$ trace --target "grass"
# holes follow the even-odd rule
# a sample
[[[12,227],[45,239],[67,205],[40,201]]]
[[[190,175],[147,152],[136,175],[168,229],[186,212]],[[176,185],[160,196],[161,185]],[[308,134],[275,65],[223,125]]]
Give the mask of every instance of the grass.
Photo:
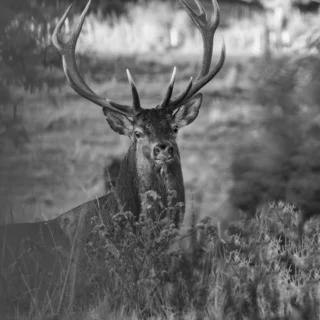
[[[179,55],[183,54],[194,55],[198,54],[198,48],[202,46],[202,39],[190,18],[178,1],[167,2],[151,1],[142,1],[135,4],[127,4],[125,14],[118,16],[112,13],[106,17],[101,13],[89,14],[85,21],[84,27],[79,40],[77,49],[79,53],[94,55],[101,57],[109,56],[113,57],[152,53],[161,56],[178,52]],[[222,34],[227,48],[237,48],[231,54],[239,56],[259,56],[264,53],[265,45],[265,30],[264,17],[262,13],[251,11],[239,5],[220,3],[221,15],[221,27],[216,31],[214,52],[219,53],[221,45]],[[298,11],[292,11],[286,30],[288,41],[285,51],[298,53],[304,51],[312,42],[313,50],[318,38],[316,16],[302,16]],[[207,11],[211,13],[212,9],[211,5],[205,5]],[[70,27],[77,21],[77,17],[73,17]]]
[[[147,54],[151,52],[162,55],[172,51],[178,51],[178,54],[197,54],[198,48],[202,46],[202,39],[188,15],[178,2],[165,2],[149,1],[136,4],[127,4],[126,9],[126,14],[119,16],[111,14],[105,18],[101,13],[87,15],[83,30],[78,43],[78,52],[84,54],[93,54],[99,57],[116,57],[120,55],[127,56],[135,54]],[[216,45],[214,49],[215,54],[220,51],[222,34],[227,48],[237,48],[237,55],[259,55],[264,51],[263,36],[264,29],[263,20],[258,14],[245,15],[240,19],[236,18],[237,10],[227,5],[221,4],[221,20],[224,25],[223,31],[217,30],[215,39]],[[73,26],[78,17],[74,17],[69,25]],[[207,11],[212,12],[212,6],[206,6]]]
[[[295,207],[279,202],[264,205],[253,219],[242,218],[235,227],[230,229],[231,240],[226,244],[221,242],[209,220],[199,221],[187,233],[181,233],[179,243],[171,242],[180,232],[170,226],[170,220],[166,223],[145,219],[135,224],[138,232],[132,233],[131,217],[129,213],[115,215],[105,224],[95,223],[87,247],[91,260],[96,266],[101,265],[97,260],[102,259],[105,264],[104,276],[97,277],[92,294],[88,312],[85,301],[81,301],[81,311],[56,317],[59,319],[184,319],[317,319],[320,311],[318,305],[320,276],[318,271],[319,257],[318,249],[320,221],[311,221],[307,226],[305,234],[301,242],[292,231],[297,223],[300,213]],[[37,309],[28,316],[15,317],[19,319],[42,319],[43,313]],[[98,296],[102,287],[104,295]],[[162,232],[157,231],[161,223]]]

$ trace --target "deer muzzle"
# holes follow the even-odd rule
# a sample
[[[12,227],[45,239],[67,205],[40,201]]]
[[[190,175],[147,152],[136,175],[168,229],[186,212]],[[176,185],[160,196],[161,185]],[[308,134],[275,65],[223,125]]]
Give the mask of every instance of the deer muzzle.
[[[173,160],[173,147],[171,143],[167,142],[160,142],[155,145],[153,149],[153,157],[156,162],[161,163],[167,163]]]

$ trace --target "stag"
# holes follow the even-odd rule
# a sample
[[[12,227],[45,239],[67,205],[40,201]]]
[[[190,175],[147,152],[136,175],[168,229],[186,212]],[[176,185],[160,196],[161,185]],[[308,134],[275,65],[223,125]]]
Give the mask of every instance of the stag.
[[[44,250],[37,252],[45,265],[45,269],[53,273],[55,278],[61,278],[63,266],[67,269],[68,285],[69,307],[72,302],[75,294],[81,286],[84,277],[79,276],[82,272],[76,267],[86,263],[85,243],[90,227],[90,218],[98,213],[104,218],[120,211],[131,211],[137,220],[142,209],[142,197],[148,190],[153,190],[160,196],[164,206],[173,206],[179,202],[185,203],[185,194],[180,155],[176,139],[179,130],[194,121],[198,115],[202,100],[202,94],[197,92],[216,76],[223,66],[225,59],[225,45],[223,44],[219,60],[216,66],[210,72],[214,35],[219,23],[220,18],[219,7],[216,0],[212,0],[214,11],[212,22],[208,20],[206,11],[199,0],[194,0],[201,14],[197,14],[184,0],[181,3],[192,19],[201,33],[203,41],[203,54],[201,68],[195,80],[191,78],[185,89],[176,96],[172,97],[175,80],[176,68],[174,68],[169,84],[163,99],[155,108],[146,109],[141,106],[137,88],[128,69],[127,74],[133,97],[132,106],[121,104],[97,95],[85,82],[79,72],[75,57],[75,49],[85,18],[90,6],[90,0],[81,15],[79,24],[72,32],[68,40],[64,42],[61,39],[61,30],[71,8],[70,5],[55,28],[52,38],[54,45],[62,55],[63,69],[70,86],[81,96],[101,107],[104,115],[109,125],[116,133],[127,136],[133,141],[121,164],[115,190],[100,198],[90,201],[75,208],[50,221],[34,223],[2,226],[1,235],[0,246],[4,248],[7,258],[3,265],[3,271],[9,268],[11,262],[19,260],[16,255],[21,255],[21,244],[23,239],[28,238],[33,243]],[[180,215],[176,215],[174,221],[178,228],[182,219]],[[175,198],[169,197],[169,189],[175,191]],[[60,305],[65,292],[61,292],[59,301]],[[59,261],[58,267],[54,265],[54,261]],[[47,255],[44,259],[41,252]],[[9,237],[2,236],[6,233]]]
[[[74,30],[67,42],[62,42],[59,38],[60,32],[71,6],[67,10],[58,24],[53,34],[53,43],[62,56],[64,72],[70,85],[78,94],[101,107],[109,125],[116,133],[127,136],[132,139],[132,143],[121,165],[116,185],[116,196],[119,201],[110,201],[115,204],[119,204],[123,207],[112,211],[124,210],[130,211],[138,218],[141,211],[141,197],[147,190],[154,190],[160,195],[164,205],[168,205],[167,185],[165,179],[169,180],[169,185],[176,193],[175,202],[185,202],[185,196],[180,155],[176,140],[179,129],[193,122],[197,116],[201,105],[202,95],[196,93],[217,74],[223,65],[225,57],[225,48],[222,48],[220,60],[215,68],[209,73],[213,44],[213,36],[219,22],[219,11],[217,3],[213,0],[215,16],[211,23],[206,20],[206,13],[200,2],[196,1],[201,14],[197,16],[185,1],[181,2],[200,30],[203,38],[204,48],[202,67],[195,81],[191,79],[185,90],[177,96],[172,98],[173,89],[175,80],[176,68],[174,68],[168,88],[160,104],[152,109],[145,109],[141,106],[137,88],[129,71],[127,73],[132,92],[133,100],[132,106],[121,104],[95,94],[84,81],[77,68],[75,57],[75,47],[86,15],[90,5],[89,1],[81,16],[79,25]],[[105,205],[106,199],[102,197],[101,206]],[[176,224],[178,225],[181,219],[177,218]]]

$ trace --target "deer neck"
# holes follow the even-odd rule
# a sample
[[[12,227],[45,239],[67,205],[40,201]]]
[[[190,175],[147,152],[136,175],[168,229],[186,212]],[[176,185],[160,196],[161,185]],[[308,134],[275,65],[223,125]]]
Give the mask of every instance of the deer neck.
[[[171,190],[173,190],[175,195],[170,205],[173,205],[178,202],[185,202],[185,197],[183,179],[179,153],[177,161],[170,163],[167,167],[165,173],[155,167],[149,160],[144,157],[140,156],[141,154],[137,148],[136,144],[132,144],[129,149],[121,164],[120,170],[117,182],[117,195],[120,202],[124,207],[124,210],[129,210],[133,212],[135,216],[139,216],[141,209],[141,195],[145,194],[148,191],[152,190],[159,194],[164,205],[168,205],[169,196],[172,194]]]

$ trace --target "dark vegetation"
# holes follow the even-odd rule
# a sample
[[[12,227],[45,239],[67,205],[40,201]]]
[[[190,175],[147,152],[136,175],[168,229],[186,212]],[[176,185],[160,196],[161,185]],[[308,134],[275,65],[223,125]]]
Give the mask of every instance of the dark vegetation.
[[[254,215],[257,207],[265,202],[282,200],[297,205],[302,211],[301,222],[299,226],[301,232],[305,221],[314,215],[319,215],[319,163],[317,154],[319,150],[319,134],[320,126],[318,115],[320,102],[318,93],[319,79],[315,71],[319,66],[319,57],[310,56],[295,58],[283,58],[264,63],[258,67],[258,74],[264,75],[257,80],[257,85],[254,89],[256,102],[267,109],[268,114],[255,130],[255,135],[249,132],[246,139],[236,149],[232,169],[235,185],[231,192],[231,198],[234,204],[243,211]]]

